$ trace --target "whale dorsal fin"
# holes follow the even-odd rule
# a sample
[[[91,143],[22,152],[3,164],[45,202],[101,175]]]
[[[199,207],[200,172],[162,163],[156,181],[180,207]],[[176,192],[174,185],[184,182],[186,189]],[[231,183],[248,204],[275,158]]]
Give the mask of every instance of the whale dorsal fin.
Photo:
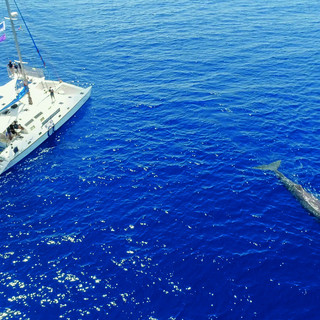
[[[277,171],[281,163],[281,160],[277,160],[279,161],[276,161],[266,165],[263,165],[259,166],[253,168],[255,169],[264,170]]]

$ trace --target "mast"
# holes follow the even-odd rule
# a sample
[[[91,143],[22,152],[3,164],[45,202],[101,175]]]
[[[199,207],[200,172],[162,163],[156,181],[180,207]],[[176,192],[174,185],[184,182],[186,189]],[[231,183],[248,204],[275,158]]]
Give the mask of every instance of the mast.
[[[23,78],[24,86],[26,87],[28,94],[29,105],[33,104],[29,89],[28,85],[28,81],[27,76],[24,69],[21,53],[20,47],[18,41],[16,32],[10,7],[9,2],[8,0],[5,0],[9,17],[14,38],[15,44],[19,59],[21,70]]]

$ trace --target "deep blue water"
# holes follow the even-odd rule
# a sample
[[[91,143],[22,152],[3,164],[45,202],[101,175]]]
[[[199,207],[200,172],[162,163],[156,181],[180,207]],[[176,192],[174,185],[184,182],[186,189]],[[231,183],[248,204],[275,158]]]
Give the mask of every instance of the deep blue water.
[[[315,195],[320,196],[319,92],[320,88],[320,21],[318,1],[248,0],[219,1],[114,0],[36,1],[26,0],[18,4],[53,77],[93,87],[92,97],[84,107],[52,137],[26,159],[0,177],[0,319],[318,319],[320,308],[320,223],[308,214],[272,174],[252,169],[252,167],[282,159],[280,171]],[[7,80],[5,67],[9,59],[16,57],[9,29],[7,41],[0,43],[0,81],[3,85]],[[36,66],[41,64],[23,26],[18,33],[25,59]],[[0,14],[6,16],[4,2]]]

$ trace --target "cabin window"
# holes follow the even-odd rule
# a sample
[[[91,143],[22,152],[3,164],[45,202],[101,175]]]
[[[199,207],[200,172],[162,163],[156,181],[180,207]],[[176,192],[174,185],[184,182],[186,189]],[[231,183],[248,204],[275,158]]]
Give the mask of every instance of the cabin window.
[[[35,116],[36,119],[42,115],[44,113],[40,112],[36,115]]]
[[[60,112],[60,108],[59,108],[45,120],[42,122],[42,125],[44,125],[48,122],[56,115]]]
[[[25,125],[26,126],[30,125],[33,121],[33,119],[29,120]]]

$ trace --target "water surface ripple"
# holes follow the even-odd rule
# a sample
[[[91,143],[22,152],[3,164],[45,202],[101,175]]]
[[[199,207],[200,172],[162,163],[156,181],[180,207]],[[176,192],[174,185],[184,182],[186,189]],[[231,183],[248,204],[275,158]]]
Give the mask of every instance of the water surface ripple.
[[[311,319],[317,319],[319,312],[320,225],[296,201],[273,175],[252,169],[252,167],[282,159],[281,172],[316,196],[320,194],[319,153],[319,53],[320,39],[318,1],[216,1],[92,0],[37,2],[26,0],[20,6],[47,64],[52,77],[94,87],[91,99],[73,118],[35,152],[0,178],[0,273],[0,319]],[[7,81],[5,67],[9,59],[14,59],[12,37],[7,29],[8,40],[1,43],[0,74],[1,85]],[[31,63],[40,64],[24,29],[18,32],[24,54]],[[6,16],[3,5],[1,15]]]

